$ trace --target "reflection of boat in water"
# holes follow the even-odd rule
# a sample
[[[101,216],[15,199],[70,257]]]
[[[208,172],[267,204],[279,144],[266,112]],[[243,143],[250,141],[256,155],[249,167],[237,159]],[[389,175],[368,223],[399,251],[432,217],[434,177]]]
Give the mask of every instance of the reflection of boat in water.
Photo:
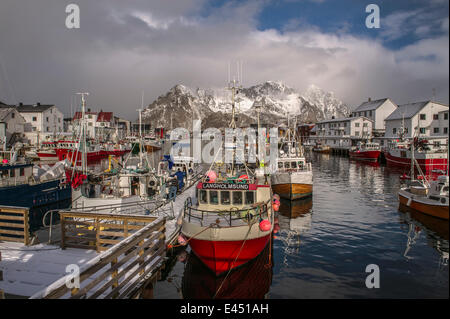
[[[424,226],[428,229],[434,232],[443,239],[448,240],[449,238],[449,225],[448,221],[441,219],[428,215],[420,213],[409,207],[404,205],[400,205],[399,208],[400,211],[406,214],[409,214],[410,219],[412,219],[418,222]]]
[[[269,260],[271,247],[268,244],[263,251],[254,259],[230,273],[228,277],[216,277],[207,267],[195,254],[191,252],[187,260],[182,281],[182,294],[185,299],[209,299],[213,298],[228,299],[262,299],[267,297],[272,280],[272,260]]]
[[[309,197],[309,198],[290,201],[282,198],[280,199],[281,204],[279,209],[279,213],[284,216],[287,217],[291,218],[295,218],[299,216],[310,212],[312,208],[312,197]]]
[[[279,229],[277,233],[277,239],[282,242],[284,254],[283,263],[287,265],[287,256],[297,256],[299,253],[300,243],[301,245],[300,235],[306,233],[311,228],[312,218],[311,207],[312,209],[312,199],[310,198],[306,200],[294,201],[291,202],[291,210],[286,210],[287,204],[282,202],[280,206],[280,210],[277,218]],[[282,213],[281,209],[284,205],[284,210]]]
[[[409,210],[406,213],[404,221],[408,224],[409,228],[408,229],[406,247],[403,255],[408,259],[411,259],[408,255],[422,232],[424,229],[427,236],[428,242],[433,248],[437,250],[440,256],[439,261],[439,268],[448,265],[449,252],[448,231],[449,227],[448,222],[443,220],[415,212],[407,208],[404,208]]]

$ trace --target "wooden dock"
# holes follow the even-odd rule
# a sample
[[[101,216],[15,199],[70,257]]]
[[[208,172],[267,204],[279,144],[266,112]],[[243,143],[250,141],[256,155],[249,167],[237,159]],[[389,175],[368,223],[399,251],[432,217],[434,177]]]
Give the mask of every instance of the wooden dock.
[[[57,298],[135,298],[146,285],[156,281],[164,264],[166,251],[165,230],[166,217],[154,217],[138,215],[121,215],[72,212],[61,212],[61,237],[60,247],[49,245],[26,246],[22,243],[1,241],[0,248],[3,258],[0,264],[0,269],[8,278],[7,282],[0,282],[0,288],[6,294],[25,297],[53,299]],[[68,266],[79,269],[77,277],[72,273],[67,274]],[[79,287],[66,284],[71,281],[75,282],[79,281]]]

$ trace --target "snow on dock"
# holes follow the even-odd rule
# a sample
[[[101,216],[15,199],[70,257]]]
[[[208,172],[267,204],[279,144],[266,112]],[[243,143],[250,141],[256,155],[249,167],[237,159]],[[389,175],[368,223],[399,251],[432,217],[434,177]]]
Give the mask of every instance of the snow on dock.
[[[43,289],[53,282],[66,275],[66,266],[72,264],[76,264],[80,266],[86,263],[97,255],[96,250],[87,250],[70,248],[63,250],[58,246],[42,244],[31,246],[26,246],[22,243],[8,242],[0,242],[0,250],[2,257],[0,264],[0,271],[3,271],[3,281],[0,281],[0,290],[2,290],[8,295],[22,296],[27,297]]]
[[[164,219],[164,235],[160,235],[163,244],[158,244],[157,250],[154,255],[147,257],[154,259],[143,266],[143,270],[139,270],[140,266],[127,260],[120,263],[120,259],[111,259],[111,269],[104,269],[109,275],[110,281],[105,283],[107,276],[101,275],[103,279],[94,288],[103,285],[108,285],[116,292],[113,296],[108,290],[100,290],[92,295],[98,297],[125,296],[125,291],[129,293],[131,284],[138,285],[139,278],[145,273],[152,274],[163,263],[167,245],[175,241],[182,225],[176,222],[183,211],[186,200],[190,197],[195,196],[196,182],[188,187],[172,201],[167,202],[159,201],[153,210],[144,209],[142,213],[130,214],[123,214],[89,211],[60,211],[61,221],[60,227],[61,245],[41,244],[29,246],[19,242],[0,241],[0,250],[2,258],[0,262],[0,272],[3,272],[3,281],[0,281],[0,291],[4,291],[7,296],[18,296],[29,297],[36,294],[46,298],[54,296],[61,297],[70,297],[70,292],[66,291],[61,278],[67,275],[66,266],[76,264],[82,269],[89,270],[95,260],[115,247],[118,247],[155,220]],[[115,283],[111,283],[115,274],[122,274],[123,288],[119,280]],[[91,276],[85,279],[87,284],[96,279]],[[145,250],[135,245],[128,249],[141,249],[141,255]],[[155,235],[150,232],[144,241]],[[128,278],[130,273],[134,274],[132,281]],[[87,295],[92,292],[87,290],[83,296]],[[148,241],[145,247],[152,246]],[[72,294],[77,297],[77,290]],[[113,265],[117,263],[121,264],[116,267]],[[49,291],[48,295],[42,291]],[[147,271],[146,267],[152,269]]]

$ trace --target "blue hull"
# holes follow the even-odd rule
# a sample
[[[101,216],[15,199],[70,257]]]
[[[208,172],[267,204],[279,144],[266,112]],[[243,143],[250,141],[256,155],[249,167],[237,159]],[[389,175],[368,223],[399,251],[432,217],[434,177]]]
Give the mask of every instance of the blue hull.
[[[70,207],[71,201],[71,188],[70,184],[61,184],[59,180],[54,181],[49,181],[34,185],[25,184],[0,188],[0,205],[11,206],[26,207],[30,209],[29,220],[31,231],[35,230],[42,226],[42,220],[43,216],[48,210],[55,209],[62,209]]]

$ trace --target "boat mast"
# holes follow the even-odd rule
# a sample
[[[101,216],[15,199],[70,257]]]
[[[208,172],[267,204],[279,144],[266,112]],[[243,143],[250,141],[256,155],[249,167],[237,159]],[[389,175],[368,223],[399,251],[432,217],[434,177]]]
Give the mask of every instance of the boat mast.
[[[86,175],[87,173],[87,157],[86,136],[86,130],[85,111],[85,107],[86,103],[85,98],[86,95],[90,95],[86,92],[83,93],[76,93],[80,95],[81,95],[82,105],[82,112],[81,116],[82,120],[81,125],[81,132],[82,130],[80,141],[82,144],[82,173]]]

